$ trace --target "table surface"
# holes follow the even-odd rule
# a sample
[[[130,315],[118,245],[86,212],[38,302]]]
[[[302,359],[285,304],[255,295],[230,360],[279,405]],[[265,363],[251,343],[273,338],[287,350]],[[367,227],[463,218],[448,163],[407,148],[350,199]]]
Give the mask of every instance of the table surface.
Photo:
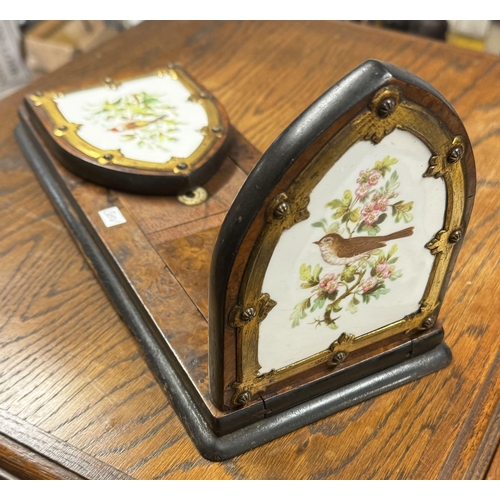
[[[0,103],[0,279],[0,477],[183,479],[312,479],[370,479],[500,478],[499,419],[500,374],[498,301],[500,282],[498,278],[500,205],[500,58],[457,48],[429,40],[343,22],[210,22],[142,23]],[[440,316],[454,359],[446,369],[320,421],[222,464],[209,462],[200,456],[149,369],[137,342],[110,303],[85,260],[32,173],[12,134],[23,93],[53,88],[63,83],[76,86],[90,73],[99,79],[122,71],[147,72],[176,60],[221,101],[235,127],[261,152],[307,106],[352,69],[370,57],[399,65],[428,81],[449,100],[463,120],[473,146],[477,165],[478,187],[471,223]]]

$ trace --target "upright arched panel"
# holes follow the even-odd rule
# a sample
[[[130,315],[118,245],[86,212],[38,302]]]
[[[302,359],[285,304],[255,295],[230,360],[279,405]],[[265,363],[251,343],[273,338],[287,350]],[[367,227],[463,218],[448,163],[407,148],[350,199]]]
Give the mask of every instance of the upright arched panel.
[[[470,144],[462,124],[450,105],[430,86],[413,75],[385,63],[367,61],[334,86],[292,123],[265,153],[238,194],[222,226],[213,256],[210,287],[210,363],[211,389],[215,404],[222,409],[236,408],[271,395],[292,393],[302,386],[301,399],[307,399],[308,386],[315,395],[400,361],[399,357],[388,355],[398,346],[419,340],[423,350],[432,348],[436,341],[425,341],[433,331],[454,261],[469,220],[475,188],[474,163]]]

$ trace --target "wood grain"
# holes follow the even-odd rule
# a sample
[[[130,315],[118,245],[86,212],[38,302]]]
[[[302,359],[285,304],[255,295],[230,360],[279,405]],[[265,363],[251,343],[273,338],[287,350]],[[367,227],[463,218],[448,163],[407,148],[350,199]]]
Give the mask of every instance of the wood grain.
[[[20,445],[16,442],[4,436],[0,435],[0,451],[1,463],[4,469],[9,476],[8,479],[47,479],[52,480],[56,479],[67,480],[78,480],[83,478],[72,472],[65,469],[57,464],[45,459],[38,454]]]
[[[0,466],[5,470],[20,479],[106,479],[127,480],[132,478],[126,474],[108,465],[65,442],[61,441],[38,428],[29,424],[23,420],[0,409]]]
[[[0,103],[0,293],[0,409],[50,436],[132,477],[142,479],[283,479],[370,479],[498,478],[498,455],[493,459],[499,440],[500,369],[497,303],[499,294],[500,160],[500,59],[418,38],[340,22],[153,22],[140,25],[36,82]],[[139,347],[113,308],[33,176],[12,135],[17,109],[24,93],[56,87],[59,82],[78,87],[84,79],[151,70],[172,59],[180,63],[221,101],[236,129],[260,151],[264,151],[289,122],[341,77],[368,58],[380,59],[400,66],[427,80],[450,101],[464,121],[474,148],[478,173],[478,189],[469,232],[457,262],[441,312],[446,338],[455,358],[449,368],[316,423],[224,463],[211,463],[200,457],[146,365]],[[50,439],[37,454],[44,454],[53,445]],[[56,448],[54,462],[61,465],[62,455]],[[175,245],[175,239],[164,239],[164,244]]]

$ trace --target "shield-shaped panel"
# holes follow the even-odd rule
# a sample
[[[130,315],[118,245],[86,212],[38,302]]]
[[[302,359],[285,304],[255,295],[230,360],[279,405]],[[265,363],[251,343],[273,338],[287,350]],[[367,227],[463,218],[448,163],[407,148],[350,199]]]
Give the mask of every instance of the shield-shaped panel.
[[[170,65],[149,75],[116,81],[107,77],[102,85],[77,90],[40,92],[26,97],[26,106],[48,145],[60,158],[65,167],[81,177],[104,186],[137,193],[171,195],[185,192],[206,182],[221,163],[227,141],[229,123],[225,111],[215,98],[199,85],[178,65]]]

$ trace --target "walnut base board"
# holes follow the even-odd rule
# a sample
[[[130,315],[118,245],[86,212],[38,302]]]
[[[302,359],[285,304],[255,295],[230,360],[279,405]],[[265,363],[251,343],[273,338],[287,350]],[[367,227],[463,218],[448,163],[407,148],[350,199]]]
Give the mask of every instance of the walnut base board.
[[[95,271],[108,295],[142,347],[150,367],[170,399],[187,432],[202,455],[211,461],[220,461],[229,459],[311,423],[441,369],[451,363],[451,352],[445,344],[440,342],[443,335],[442,329],[433,330],[424,348],[405,361],[399,362],[402,352],[397,350],[385,360],[386,366],[362,378],[325,392],[325,387],[320,387],[322,394],[308,400],[304,390],[293,391],[298,397],[278,395],[266,401],[267,412],[242,411],[240,421],[229,420],[221,430],[217,425],[225,419],[214,417],[211,408],[200,399],[189,383],[189,377],[184,371],[182,363],[177,363],[159,342],[153,326],[144,315],[140,301],[133,297],[124,277],[113,263],[112,256],[107,255],[106,247],[84,218],[69,190],[62,187],[58,174],[26,126],[21,125],[16,128],[16,138],[44,189]],[[419,349],[415,344],[413,350]]]

